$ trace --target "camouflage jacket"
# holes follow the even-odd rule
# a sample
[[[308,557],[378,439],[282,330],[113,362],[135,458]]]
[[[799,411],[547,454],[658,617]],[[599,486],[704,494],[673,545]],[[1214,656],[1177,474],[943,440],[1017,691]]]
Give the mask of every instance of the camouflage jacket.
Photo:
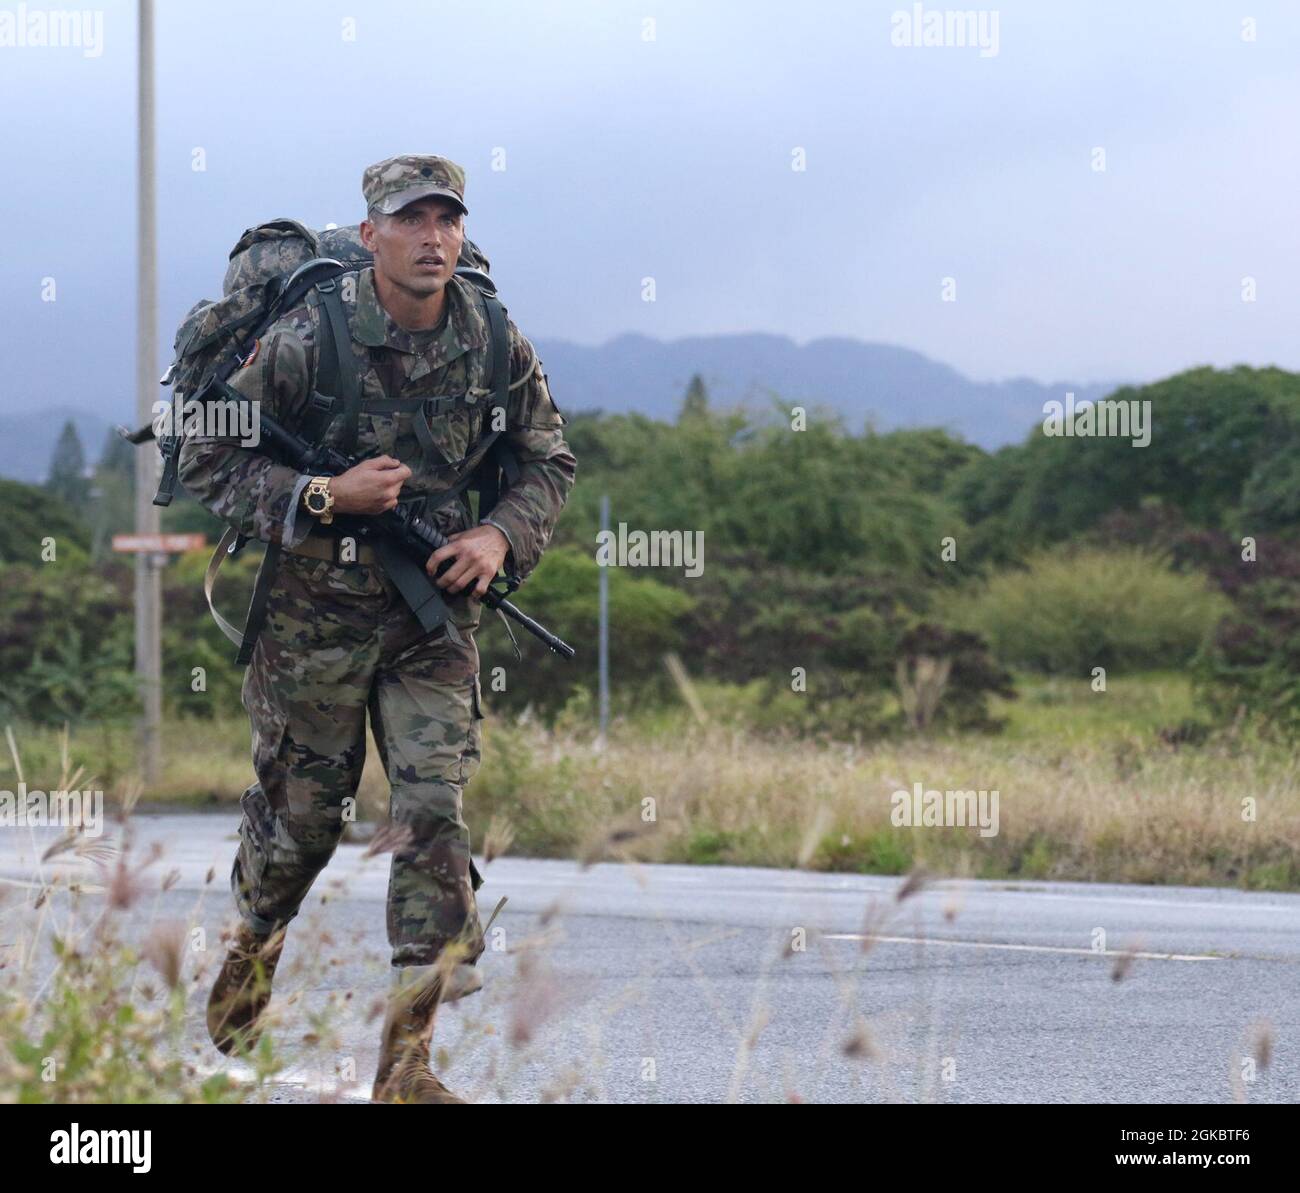
[[[444,319],[432,331],[410,332],[398,326],[377,299],[371,266],[339,277],[340,289],[363,384],[356,453],[361,458],[389,454],[412,468],[401,500],[438,494],[481,457],[480,440],[489,430],[486,406],[491,360],[487,315],[476,287],[459,277],[449,281]],[[542,365],[529,341],[508,318],[510,382],[504,438],[516,456],[521,473],[485,520],[501,530],[510,543],[509,567],[526,578],[538,564],[573,483],[576,464],[560,430],[567,422],[552,400]],[[178,457],[180,482],[209,510],[247,536],[293,548],[304,539],[317,521],[299,505],[308,477],[226,437],[187,436]],[[263,411],[291,428],[300,424],[315,386],[321,316],[314,297],[283,316],[261,337],[249,361],[230,380],[246,397],[261,402]],[[432,459],[421,445],[412,421],[425,413],[373,413],[366,406],[386,398],[457,397],[451,408],[427,418],[427,430],[437,450]],[[469,528],[469,509],[458,499],[437,510],[437,522],[446,534]],[[338,418],[326,438],[336,444],[344,431]]]

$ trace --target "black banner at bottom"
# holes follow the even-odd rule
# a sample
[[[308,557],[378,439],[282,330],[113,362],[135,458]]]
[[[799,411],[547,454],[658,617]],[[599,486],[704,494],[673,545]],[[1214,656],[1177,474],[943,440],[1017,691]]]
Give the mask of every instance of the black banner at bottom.
[[[806,1121],[779,1149],[834,1149],[846,1109],[854,1115],[853,1137],[867,1130],[876,1162],[889,1156],[930,1178],[948,1173],[967,1177],[995,1162],[1003,1179],[1067,1173],[1076,1176],[1122,1171],[1240,1171],[1260,1177],[1289,1170],[1295,1111],[1282,1107],[1023,1105],[924,1106],[858,1105],[833,1107],[835,1120],[819,1124],[824,1135],[810,1137]],[[413,1131],[409,1115],[357,1113],[338,1104],[194,1108],[162,1105],[31,1106],[7,1113],[6,1176],[71,1174],[90,1179],[109,1169],[125,1175],[179,1177],[232,1172],[231,1165],[263,1182],[278,1177],[339,1179],[339,1150],[348,1148],[348,1170],[400,1155],[406,1168],[422,1159],[441,1164],[441,1132]],[[719,1129],[733,1128],[704,1113],[671,1124],[674,1151],[698,1129],[703,1150],[695,1158],[718,1154]],[[565,1148],[565,1130],[548,1118],[544,1143],[550,1156]],[[590,1138],[585,1124],[573,1124],[575,1155],[590,1154]],[[723,1149],[729,1164],[747,1159],[742,1136]],[[516,1119],[493,1124],[497,1131],[527,1132],[528,1127]],[[626,1141],[635,1154],[646,1126],[642,1118]],[[476,1132],[467,1139],[492,1138]]]

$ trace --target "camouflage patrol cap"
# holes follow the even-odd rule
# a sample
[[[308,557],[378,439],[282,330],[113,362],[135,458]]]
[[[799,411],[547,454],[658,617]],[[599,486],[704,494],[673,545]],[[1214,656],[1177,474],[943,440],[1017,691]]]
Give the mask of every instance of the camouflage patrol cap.
[[[460,166],[446,158],[430,155],[401,155],[369,166],[363,174],[362,189],[368,209],[389,216],[410,203],[426,197],[436,196],[452,199],[466,215],[468,211],[464,201],[465,172]]]

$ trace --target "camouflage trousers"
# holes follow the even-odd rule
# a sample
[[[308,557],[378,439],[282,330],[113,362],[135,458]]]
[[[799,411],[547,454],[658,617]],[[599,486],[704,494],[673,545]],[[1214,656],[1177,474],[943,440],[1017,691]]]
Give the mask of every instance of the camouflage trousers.
[[[266,932],[296,916],[315,879],[332,856],[357,791],[366,754],[367,712],[391,788],[389,818],[400,840],[392,856],[387,899],[387,931],[394,966],[432,963],[453,939],[465,945],[467,962],[476,961],[484,947],[474,892],[482,881],[471,861],[469,831],[462,817],[462,792],[480,764],[482,707],[473,630],[480,606],[462,599],[451,602],[460,643],[441,630],[427,636],[379,567],[341,566],[286,552],[271,592],[266,618],[243,683],[243,703],[250,719],[256,783],[243,794],[240,843],[232,872],[232,887],[240,914],[255,931]]]

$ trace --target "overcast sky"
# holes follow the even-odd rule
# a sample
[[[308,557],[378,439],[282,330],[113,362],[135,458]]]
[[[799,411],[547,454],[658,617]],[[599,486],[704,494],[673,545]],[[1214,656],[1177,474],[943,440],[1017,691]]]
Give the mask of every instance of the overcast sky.
[[[334,0],[159,0],[157,24],[158,183],[163,357],[176,321],[197,298],[217,294],[228,248],[246,226],[286,214],[316,225],[359,220],[364,165],[399,152],[439,152],[466,166],[470,235],[488,251],[512,315],[529,336],[597,343],[629,330],[664,338],[751,330],[785,334],[800,342],[837,335],[910,346],[982,380],[1027,375],[1042,380],[1151,379],[1198,363],[1300,366],[1297,135],[1300,113],[1300,4],[1021,0],[997,6],[996,43],[979,46],[895,46],[913,6],[894,3],[636,0],[458,3]],[[102,51],[0,44],[4,186],[0,190],[0,332],[7,372],[0,412],[57,401],[119,415],[130,408],[134,309],[135,5],[104,6]],[[1256,278],[1257,301],[1241,301],[1245,277]],[[956,279],[956,302],[942,302],[943,278]],[[644,277],[655,278],[656,302],[641,300]],[[42,279],[54,278],[56,302],[42,302]]]

